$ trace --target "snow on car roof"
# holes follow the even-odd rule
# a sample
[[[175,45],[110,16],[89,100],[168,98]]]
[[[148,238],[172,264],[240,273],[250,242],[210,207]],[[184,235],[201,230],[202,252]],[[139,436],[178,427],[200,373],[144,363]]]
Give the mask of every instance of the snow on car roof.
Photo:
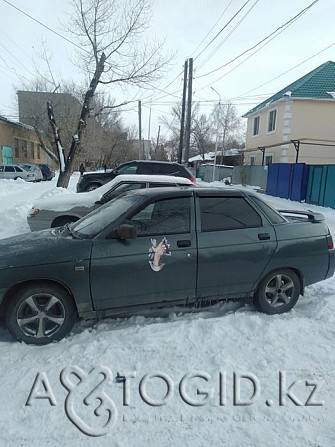
[[[89,192],[77,193],[65,193],[60,195],[38,199],[34,204],[33,207],[41,209],[59,211],[65,211],[71,207],[79,206],[90,207],[106,193],[112,188],[118,184],[124,182],[136,182],[140,181],[142,182],[161,183],[190,185],[194,185],[188,178],[181,177],[158,175],[149,175],[129,174],[127,175],[119,175],[109,182],[96,189]]]

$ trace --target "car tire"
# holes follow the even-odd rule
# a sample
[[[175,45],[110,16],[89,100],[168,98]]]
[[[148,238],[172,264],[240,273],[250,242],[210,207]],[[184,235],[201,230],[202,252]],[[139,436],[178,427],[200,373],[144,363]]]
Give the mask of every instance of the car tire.
[[[253,299],[255,307],[259,310],[267,314],[279,314],[284,313],[292,309],[299,299],[300,291],[300,282],[296,273],[289,269],[279,269],[266,275],[259,285]]]
[[[101,184],[97,183],[91,183],[87,185],[85,189],[85,192],[88,192],[96,189],[102,186]]]
[[[43,181],[47,181],[47,177],[44,173],[43,176]]]
[[[70,332],[77,318],[77,311],[73,300],[68,293],[62,287],[43,283],[24,287],[15,293],[10,300],[5,313],[5,322],[9,331],[16,340],[22,341],[28,344],[43,345],[60,340]]]
[[[18,176],[14,178],[14,180],[21,179],[23,178],[19,176]]]
[[[75,217],[65,216],[63,217],[59,217],[54,220],[51,225],[51,228],[54,228],[63,226],[68,223],[72,223],[77,221],[79,219]]]

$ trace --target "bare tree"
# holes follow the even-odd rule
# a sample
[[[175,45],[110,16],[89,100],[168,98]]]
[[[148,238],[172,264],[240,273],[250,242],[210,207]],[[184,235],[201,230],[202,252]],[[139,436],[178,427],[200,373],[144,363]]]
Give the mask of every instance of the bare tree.
[[[68,151],[64,148],[51,101],[47,103],[48,116],[53,132],[59,160],[60,170],[57,186],[67,187],[71,173],[74,161],[81,143],[83,132],[91,112],[91,106],[98,86],[111,84],[144,86],[160,77],[164,68],[171,58],[162,56],[162,44],[155,42],[152,46],[148,43],[140,44],[150,18],[151,5],[149,0],[132,0],[125,2],[121,0],[72,0],[75,10],[69,25],[69,30],[77,40],[79,45],[83,50],[80,56],[80,66],[84,68],[89,77],[89,85],[84,97],[80,115]],[[115,109],[118,105],[109,106]]]
[[[221,147],[221,157],[223,160],[224,152],[228,149],[230,149],[231,144],[233,141],[235,142],[241,139],[243,132],[243,124],[241,119],[238,114],[236,107],[229,101],[225,102],[227,103],[215,105],[212,113],[211,117],[213,124],[218,125],[219,132],[220,136],[219,144]]]

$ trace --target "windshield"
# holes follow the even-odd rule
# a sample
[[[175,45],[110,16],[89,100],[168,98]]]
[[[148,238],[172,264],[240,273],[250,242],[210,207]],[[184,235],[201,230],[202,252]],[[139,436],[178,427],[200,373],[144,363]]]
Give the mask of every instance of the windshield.
[[[141,200],[141,197],[130,195],[123,195],[117,197],[108,203],[99,208],[78,221],[71,226],[71,232],[75,235],[81,238],[92,238],[98,234],[114,221],[115,221],[128,211],[128,209]]]

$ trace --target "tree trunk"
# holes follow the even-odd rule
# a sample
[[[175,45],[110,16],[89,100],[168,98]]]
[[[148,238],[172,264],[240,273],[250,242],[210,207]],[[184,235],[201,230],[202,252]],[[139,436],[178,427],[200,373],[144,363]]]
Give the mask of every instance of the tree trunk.
[[[48,100],[47,107],[49,119],[54,135],[60,166],[60,174],[57,183],[57,187],[63,187],[67,189],[71,175],[76,154],[80,145],[80,141],[83,129],[86,125],[86,121],[89,114],[89,108],[104,69],[106,57],[103,52],[98,63],[93,77],[90,83],[89,89],[86,92],[79,120],[77,126],[76,132],[72,137],[71,145],[68,156],[65,161],[63,148],[60,137],[59,130],[56,124],[52,108],[51,102]]]

